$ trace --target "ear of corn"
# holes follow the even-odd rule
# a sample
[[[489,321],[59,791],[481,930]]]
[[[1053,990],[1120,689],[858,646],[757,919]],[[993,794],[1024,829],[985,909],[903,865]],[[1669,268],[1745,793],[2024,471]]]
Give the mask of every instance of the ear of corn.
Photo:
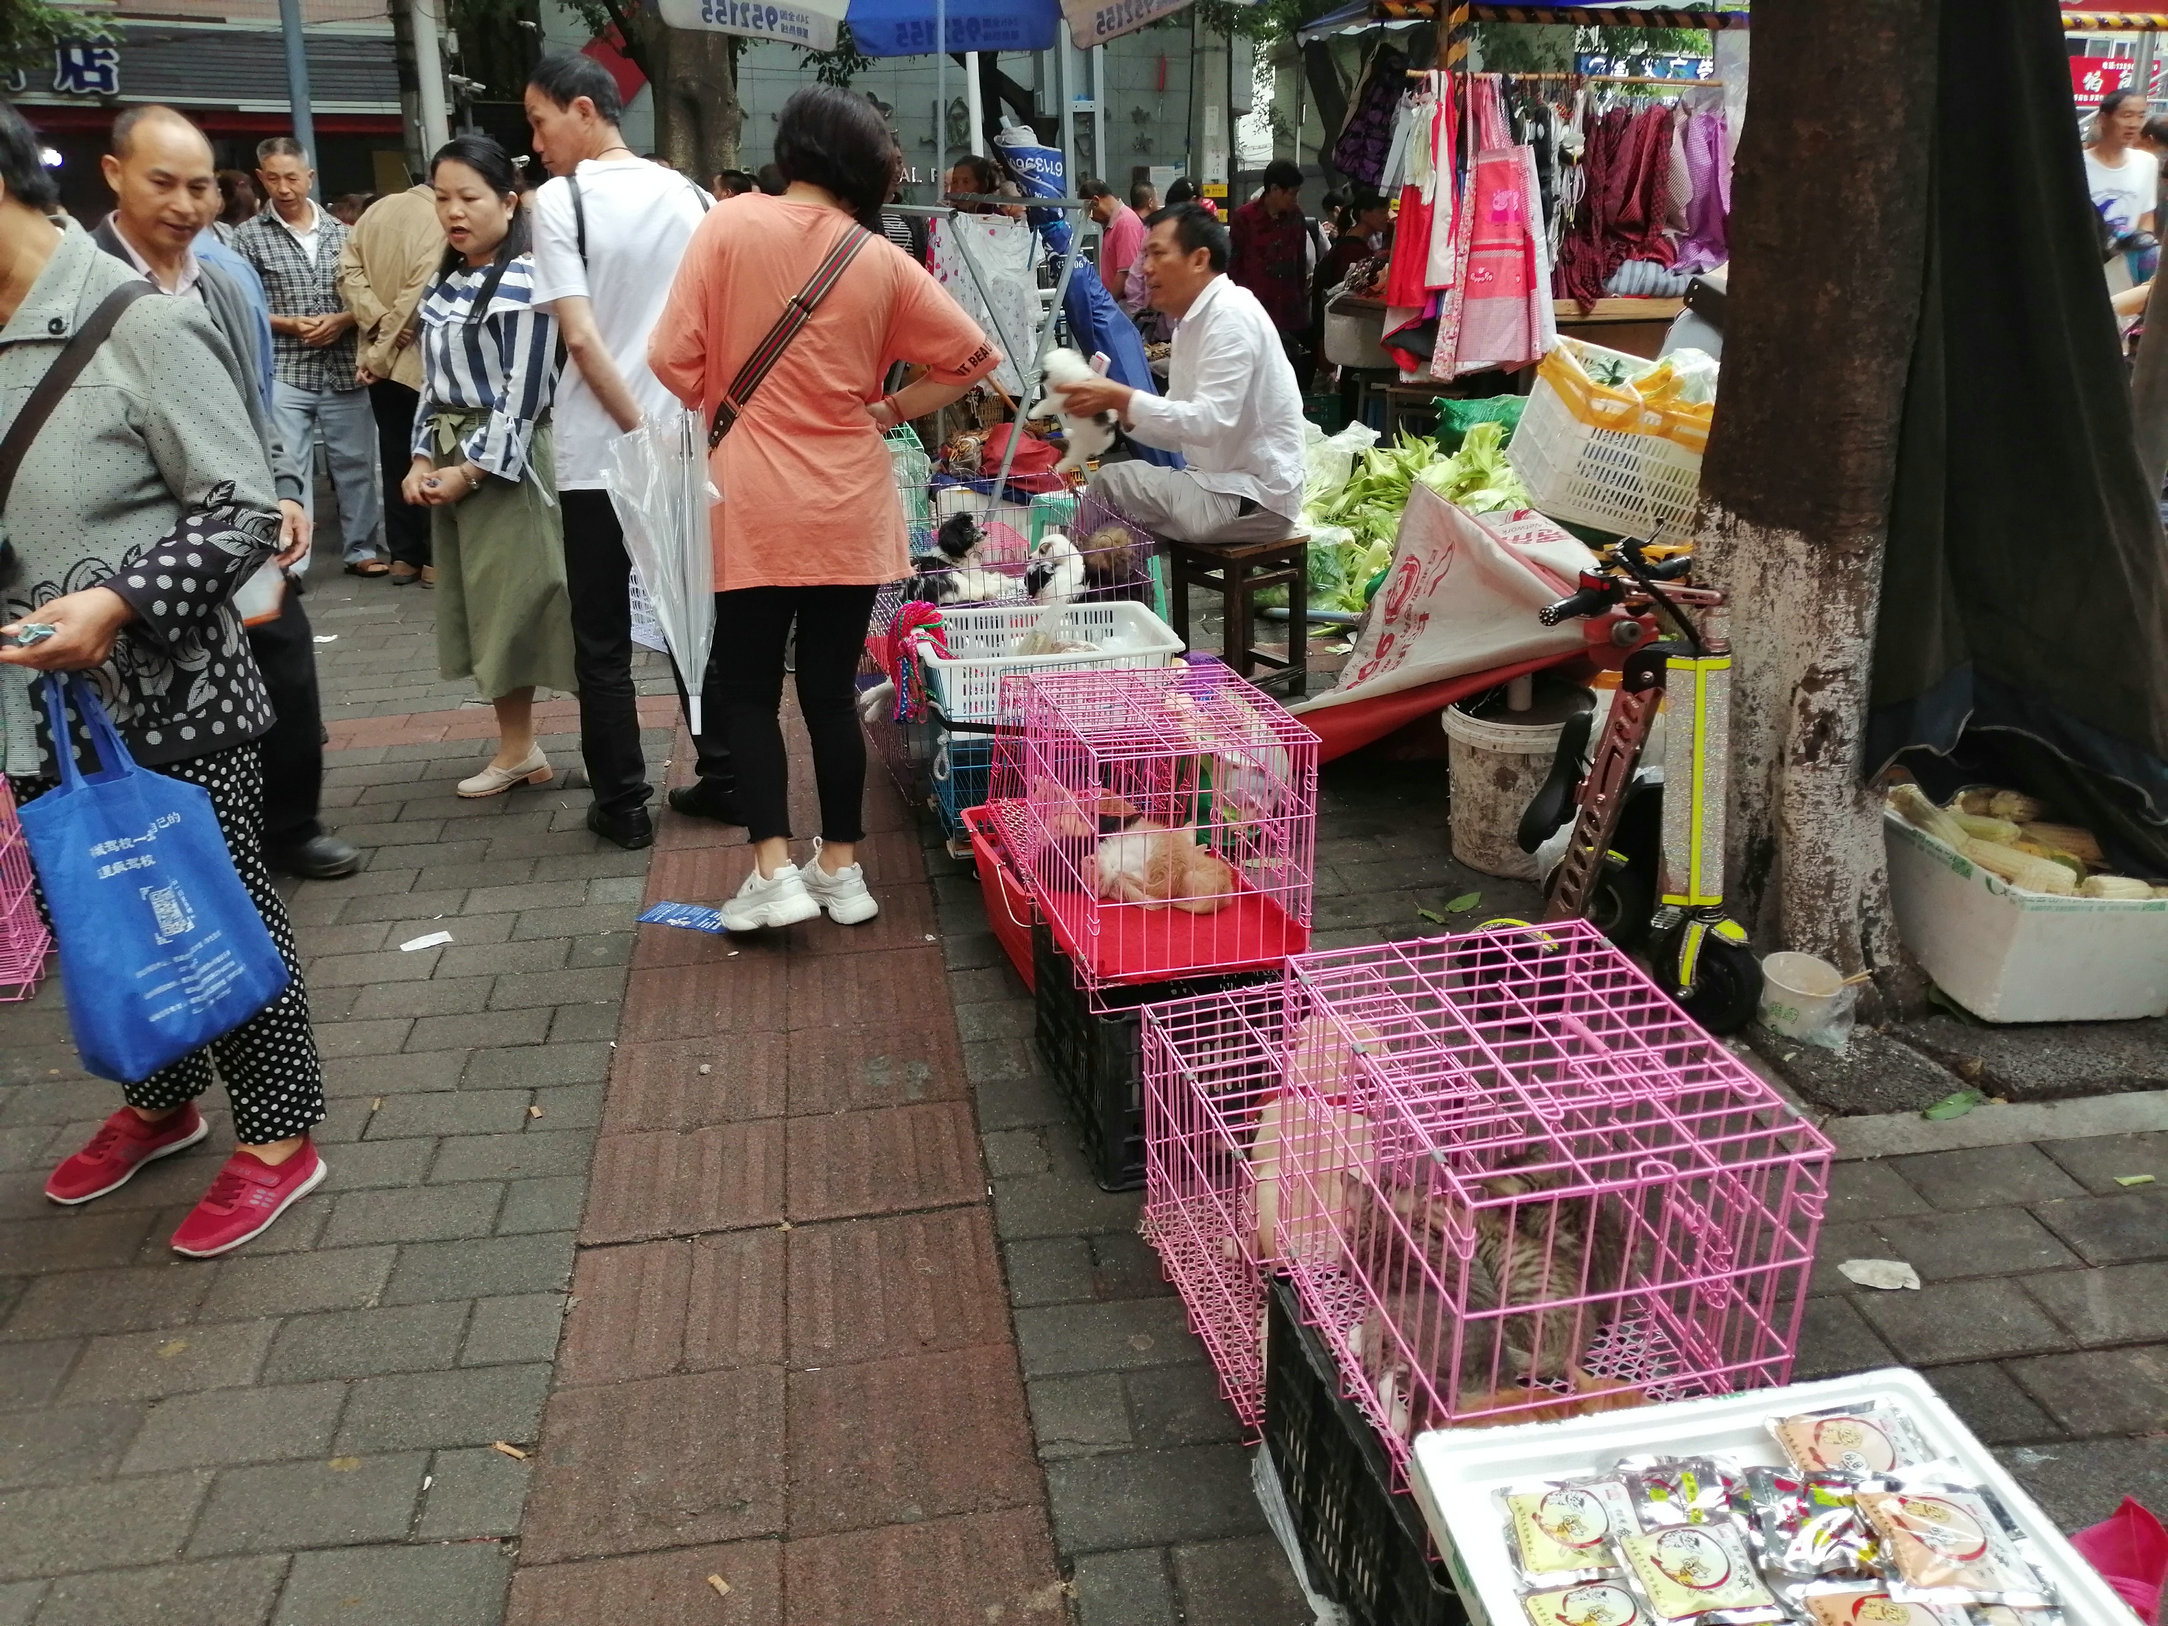
[[[2080,885],[2078,894],[2087,898],[2129,900],[2152,899],[2156,890],[2148,883],[2128,877],[2108,875],[2087,877]]]
[[[2018,889],[2039,893],[2068,896],[2074,894],[2076,882],[2070,871],[2059,864],[2016,851],[2013,847],[1967,837],[1958,846],[1958,850],[1966,857]]]
[[[2073,854],[2049,847],[2035,841],[2022,839],[2012,844],[2017,851],[2062,865],[2072,873],[2074,879],[2082,881],[2088,873],[2088,867],[2082,859]]]
[[[1915,783],[1902,783],[1889,788],[1886,803],[1909,823],[1954,848],[1960,848],[1967,837],[1963,826],[1956,815],[1936,806]]]
[[[2019,840],[2021,832],[2017,824],[1999,818],[1952,811],[1950,816],[1956,819],[1967,835],[1977,839],[2005,845],[2013,844]]]
[[[1961,792],[1952,805],[1965,813],[2023,823],[2036,821],[2046,817],[2046,806],[2037,799],[2020,792],[1990,787],[1977,787]]]
[[[2074,854],[2090,865],[2104,864],[2104,855],[2099,843],[2090,831],[2076,826],[2029,821],[2021,823],[2021,830],[2024,837],[2047,847]]]

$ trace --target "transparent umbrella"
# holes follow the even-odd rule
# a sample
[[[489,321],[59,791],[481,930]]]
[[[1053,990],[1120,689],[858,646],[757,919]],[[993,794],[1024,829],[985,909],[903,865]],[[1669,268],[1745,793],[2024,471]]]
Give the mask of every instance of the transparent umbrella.
[[[642,427],[615,440],[605,478],[630,557],[638,570],[689,701],[689,726],[696,735],[703,731],[701,686],[711,646],[714,626],[713,579],[709,508],[718,497],[708,477],[705,435],[698,417],[680,407],[650,415]]]

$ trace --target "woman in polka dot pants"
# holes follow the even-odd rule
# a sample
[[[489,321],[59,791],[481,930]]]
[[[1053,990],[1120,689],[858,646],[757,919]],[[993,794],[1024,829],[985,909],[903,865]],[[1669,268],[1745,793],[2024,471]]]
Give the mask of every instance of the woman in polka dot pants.
[[[246,380],[197,300],[135,297],[34,436],[0,501],[9,551],[0,568],[0,714],[6,770],[21,802],[53,787],[56,747],[92,764],[80,742],[51,740],[31,694],[42,672],[83,672],[138,764],[207,790],[237,870],[291,975],[287,990],[245,1024],[123,1092],[126,1104],[47,1179],[50,1200],[79,1205],[118,1188],[145,1164],[203,1141],[208,1129],[195,1103],[217,1073],[226,1086],[239,1145],[171,1241],[189,1256],[219,1255],[255,1236],[326,1177],[308,1132],[324,1113],[321,1067],[289,921],[261,857],[263,773],[257,743],[273,720],[232,596],[279,549],[280,519],[266,456],[245,404]],[[117,290],[142,284],[131,267],[102,252],[79,228],[47,219],[55,192],[28,127],[0,100],[0,265],[14,268],[0,283],[0,436],[63,348]],[[27,646],[18,642],[33,622],[44,628]]]

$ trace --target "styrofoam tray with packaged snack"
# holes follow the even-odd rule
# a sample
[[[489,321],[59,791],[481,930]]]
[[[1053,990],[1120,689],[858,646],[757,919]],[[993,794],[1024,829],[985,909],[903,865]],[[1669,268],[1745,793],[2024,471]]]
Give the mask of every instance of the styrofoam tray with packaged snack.
[[[1919,1373],[1893,1367],[1839,1379],[1630,1408],[1552,1422],[1426,1432],[1414,1441],[1410,1476],[1415,1497],[1475,1626],[1526,1626],[1544,1614],[1541,1600],[1567,1594],[1538,1594],[1512,1542],[1544,1542],[1543,1534],[1508,1536],[1528,1511],[1512,1493],[1543,1482],[1584,1481],[1568,1493],[1567,1524],[1626,1526],[1619,1513],[1647,1490],[1633,1475],[1613,1476],[1620,1459],[1691,1459],[1707,1455],[1740,1468],[1793,1469],[1773,1427],[1778,1420],[1834,1411],[1890,1418],[1917,1433],[1917,1452],[1956,1469],[1949,1477],[1982,1490],[1998,1507],[2030,1566],[2054,1593],[2054,1609],[1890,1610],[1887,1619],[1989,1622],[2061,1621],[2062,1626],[2134,1626],[2135,1616]],[[1612,1573],[1558,1563],[1562,1586],[1580,1588],[1585,1626],[1639,1618],[1628,1598],[1648,1596],[1643,1582],[1654,1576],[1628,1544],[1614,1549]],[[1702,1621],[1757,1619],[1743,1597],[1720,1599]],[[1607,1616],[1603,1600],[1616,1584],[1620,1613]],[[1562,1607],[1558,1618],[1581,1626],[1580,1617]],[[1889,1467],[1889,1461],[1868,1461],[1867,1472]],[[1711,1549],[1718,1568],[1731,1567]]]

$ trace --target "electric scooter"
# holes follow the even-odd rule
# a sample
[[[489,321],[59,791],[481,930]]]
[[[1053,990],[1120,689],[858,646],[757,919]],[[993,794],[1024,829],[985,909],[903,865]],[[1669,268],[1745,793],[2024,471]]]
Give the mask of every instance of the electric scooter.
[[[1723,892],[1731,652],[1724,634],[1726,595],[1686,584],[1690,555],[1651,560],[1652,544],[1624,537],[1600,553],[1597,567],[1583,572],[1574,595],[1539,612],[1545,626],[1625,608],[1617,636],[1636,638],[1602,732],[1590,752],[1591,719],[1577,718],[1562,736],[1550,775],[1523,817],[1516,836],[1524,851],[1535,852],[1571,817],[1576,820],[1563,857],[1547,878],[1545,920],[1587,918],[1624,950],[1644,947],[1660,986],[1705,1029],[1720,1036],[1736,1032],[1755,1015],[1763,977],[1744,930],[1725,914]],[[1637,784],[1636,777],[1657,713],[1670,697],[1663,786]]]

